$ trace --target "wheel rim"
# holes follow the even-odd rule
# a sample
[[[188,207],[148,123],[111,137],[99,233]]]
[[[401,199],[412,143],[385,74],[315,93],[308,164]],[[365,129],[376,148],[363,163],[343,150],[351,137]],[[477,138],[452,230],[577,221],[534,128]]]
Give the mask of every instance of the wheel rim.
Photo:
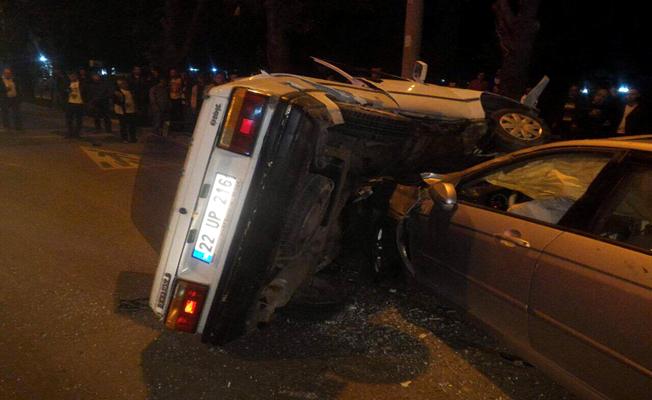
[[[540,138],[543,133],[543,127],[540,122],[533,118],[523,114],[517,113],[506,113],[500,117],[499,122],[501,128],[507,132],[511,136],[523,141],[532,141]]]

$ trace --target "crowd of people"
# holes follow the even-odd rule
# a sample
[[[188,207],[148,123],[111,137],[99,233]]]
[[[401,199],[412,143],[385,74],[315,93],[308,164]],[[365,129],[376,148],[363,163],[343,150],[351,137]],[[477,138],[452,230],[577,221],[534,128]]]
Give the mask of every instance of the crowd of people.
[[[155,134],[165,134],[169,131],[190,131],[209,89],[238,78],[232,74],[229,80],[225,72],[218,72],[211,75],[198,74],[194,75],[172,68],[164,74],[156,67],[145,71],[137,65],[129,75],[109,79],[95,71],[90,73],[84,68],[66,75],[60,71],[55,72],[52,93],[53,105],[61,107],[64,111],[68,137],[80,137],[82,130],[82,122],[85,115],[93,118],[96,131],[112,132],[112,117],[118,117],[122,141],[135,143],[139,127],[150,126]],[[589,93],[587,89],[581,91],[579,85],[572,85],[562,106],[558,112],[548,113],[553,132],[563,139],[606,137],[617,135],[651,133],[652,124],[639,90],[635,88],[629,88],[626,94],[619,93],[617,87],[598,88]],[[4,68],[0,88],[0,107],[3,126],[7,129],[22,130],[22,121],[20,107],[21,91],[10,68]],[[467,84],[468,89],[500,93],[500,71],[490,80],[483,71]]]
[[[151,126],[154,133],[163,135],[169,131],[187,132],[193,126],[205,96],[212,87],[226,83],[228,78],[225,72],[216,72],[210,76],[199,74],[192,76],[173,68],[163,75],[159,69],[153,68],[145,73],[142,67],[136,66],[128,76],[120,76],[108,78],[97,71],[89,71],[85,68],[66,74],[60,71],[55,72],[52,87],[52,105],[61,108],[64,112],[68,137],[80,137],[82,133],[83,117],[87,116],[93,119],[96,132],[113,132],[112,120],[115,116],[118,120],[121,137],[124,142],[136,142],[138,129],[145,126]],[[0,88],[0,106],[4,129],[22,130],[22,122],[20,108],[22,94],[10,68],[4,68]]]
[[[636,88],[628,88],[627,94],[621,95],[616,88],[598,88],[592,93],[581,93],[579,85],[573,85],[569,88],[567,97],[559,114],[553,123],[553,130],[564,139],[576,139],[608,137],[619,135],[633,135],[650,133],[650,118],[642,99],[640,90]]]
[[[552,106],[557,109],[547,113],[555,135],[563,139],[577,139],[600,138],[622,135],[632,135],[652,133],[652,120],[642,99],[641,91],[637,88],[627,88],[624,93],[619,92],[619,88],[613,85],[607,85],[590,90],[586,88],[582,91],[579,85],[574,84],[569,87],[566,99],[559,106]],[[474,79],[468,82],[467,88],[480,91],[489,91],[500,94],[500,69],[492,79],[488,79],[484,72],[479,72]],[[527,87],[524,96],[530,91]]]
[[[111,118],[114,114],[119,120],[121,138],[126,142],[136,142],[138,129],[143,126],[151,126],[154,134],[163,134],[166,130],[175,131],[183,131],[193,125],[207,92],[213,87],[228,82],[225,72],[218,72],[209,77],[202,74],[192,77],[185,72],[180,73],[174,67],[163,75],[159,69],[152,69],[146,73],[137,65],[129,75],[112,80],[108,80],[96,72],[89,73],[84,69],[71,73],[67,77],[60,73],[56,74],[55,83],[58,93],[53,96],[54,102],[65,109],[67,132],[70,137],[80,137],[82,116],[87,115],[93,119],[96,131],[112,132]]]

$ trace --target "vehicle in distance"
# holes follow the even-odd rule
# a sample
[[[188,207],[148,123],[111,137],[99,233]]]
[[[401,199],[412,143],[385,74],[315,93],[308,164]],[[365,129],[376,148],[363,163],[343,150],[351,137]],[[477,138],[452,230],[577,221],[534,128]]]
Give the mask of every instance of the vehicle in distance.
[[[516,152],[475,166],[461,172],[444,175],[426,174],[424,185],[398,186],[392,197],[388,220],[376,230],[374,257],[377,271],[385,271],[399,260],[410,274],[493,332],[518,354],[585,399],[649,399],[652,392],[652,209],[652,135],[611,140],[590,140],[554,143]]]

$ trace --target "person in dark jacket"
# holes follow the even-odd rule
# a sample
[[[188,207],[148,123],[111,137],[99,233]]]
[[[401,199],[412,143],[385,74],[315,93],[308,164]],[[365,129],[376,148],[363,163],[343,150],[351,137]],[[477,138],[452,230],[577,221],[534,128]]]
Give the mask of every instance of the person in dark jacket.
[[[641,103],[641,95],[638,89],[633,88],[629,90],[626,98],[626,102],[620,111],[620,120],[617,130],[617,134],[622,135],[634,135],[650,133],[649,126],[649,121],[646,109]]]
[[[65,110],[67,103],[67,93],[69,84],[68,77],[65,72],[59,69],[55,69],[53,79],[52,98],[53,106],[60,109]]]
[[[170,105],[170,129],[174,131],[182,131],[184,123],[183,118],[183,81],[176,69],[173,68],[169,70],[169,78],[168,82]]]
[[[559,114],[553,126],[555,131],[560,134],[563,139],[574,139],[580,137],[580,115],[583,110],[586,109],[586,103],[581,95],[579,86],[574,84],[570,86],[567,97],[562,106]]]
[[[137,107],[137,124],[142,127],[146,122],[148,111],[148,94],[149,88],[147,79],[144,77],[141,66],[134,66],[131,74],[127,81],[129,89],[134,96]]]
[[[166,79],[160,76],[158,83],[149,90],[149,100],[150,106],[149,106],[153,127],[153,133],[161,136],[163,127],[167,118],[170,108],[169,88]]]
[[[2,120],[3,126],[7,129],[11,129],[13,124],[13,129],[18,130],[16,131],[22,130],[22,121],[20,109],[20,92],[14,79],[13,72],[10,68],[4,68],[2,75],[2,79],[0,82],[0,105],[2,116]]]
[[[70,82],[67,89],[66,118],[66,122],[68,133],[68,137],[79,137],[82,127],[82,122],[87,95],[87,88],[85,83],[81,81],[76,73],[72,73],[68,76]]]
[[[610,101],[610,92],[606,89],[598,89],[594,95],[591,101],[584,110],[582,110],[580,122],[581,122],[582,135],[587,138],[602,138],[611,136],[616,132],[617,116],[618,112],[614,102]]]
[[[486,79],[486,74],[483,72],[479,72],[476,77],[476,78],[470,81],[468,87],[468,89],[479,91],[485,91],[488,89],[489,85],[488,81]]]
[[[88,112],[93,117],[95,126],[96,132],[101,132],[102,122],[104,122],[105,132],[110,133],[112,132],[110,113],[110,101],[112,94],[108,84],[103,80],[99,74],[93,73],[91,77],[91,81],[88,85],[87,91],[88,95]]]

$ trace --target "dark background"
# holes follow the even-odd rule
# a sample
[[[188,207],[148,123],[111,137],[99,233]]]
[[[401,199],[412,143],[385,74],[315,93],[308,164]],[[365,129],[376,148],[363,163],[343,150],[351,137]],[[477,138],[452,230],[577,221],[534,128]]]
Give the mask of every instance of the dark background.
[[[20,68],[35,64],[40,51],[64,69],[73,69],[87,64],[89,59],[99,59],[123,72],[135,64],[157,64],[165,2],[161,0],[103,1],[69,0],[55,2],[40,0],[0,0],[0,62]],[[613,83],[645,84],[649,77],[650,46],[646,43],[649,36],[648,15],[641,1],[602,1],[542,0],[540,14],[541,29],[536,43],[530,78],[534,84],[544,73],[552,77],[551,90],[556,91],[572,82],[588,83],[594,85]],[[387,72],[398,73],[400,68],[405,0],[300,0],[300,12],[294,15],[289,39],[294,72],[306,72],[309,54],[361,67],[381,66]],[[495,32],[491,0],[426,0],[422,57],[430,66],[430,81],[453,80],[463,85],[482,69],[491,77],[500,63],[500,50]],[[265,15],[260,1],[210,1],[200,21],[199,33],[188,56],[188,63],[205,71],[212,65],[247,73],[266,66]],[[186,15],[179,15],[180,22],[189,22],[196,0],[187,0]]]

